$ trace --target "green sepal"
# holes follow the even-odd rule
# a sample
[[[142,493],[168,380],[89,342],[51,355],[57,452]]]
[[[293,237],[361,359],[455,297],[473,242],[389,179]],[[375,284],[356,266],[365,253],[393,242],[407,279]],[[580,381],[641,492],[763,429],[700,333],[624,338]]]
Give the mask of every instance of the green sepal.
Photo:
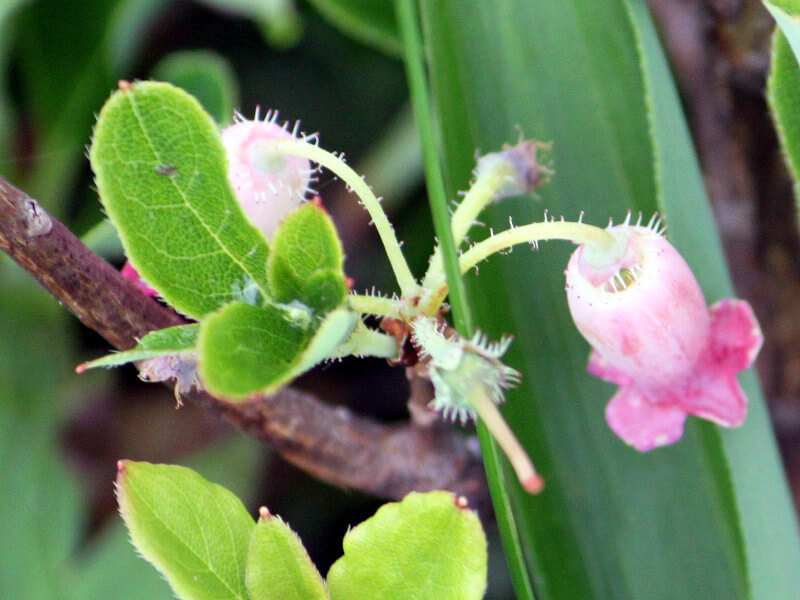
[[[341,305],[347,292],[343,270],[344,259],[342,245],[335,227],[328,213],[317,204],[310,202],[301,205],[287,216],[275,232],[268,262],[268,280],[273,297],[279,302],[298,300],[318,311],[323,313]]]
[[[340,308],[328,313],[317,326],[313,337],[301,356],[297,369],[297,375],[310,369],[324,360],[337,355],[336,350],[349,339],[356,326],[360,321],[360,315],[346,308]]]
[[[142,338],[135,348],[125,351],[117,352],[83,364],[78,367],[79,372],[94,368],[103,367],[108,368],[160,356],[172,355],[195,350],[200,327],[198,323],[186,324],[150,332]]]
[[[251,536],[246,572],[246,585],[251,600],[328,600],[328,595],[323,581],[297,534],[284,522],[278,517],[269,513],[266,509],[262,509],[261,516]]]
[[[216,124],[191,95],[167,83],[140,82],[121,86],[104,105],[95,127],[90,158],[101,200],[108,215],[117,229],[127,256],[142,278],[179,312],[197,319],[236,299],[237,292],[251,279],[265,298],[269,296],[266,275],[268,244],[262,233],[250,223],[236,200],[227,178],[227,161]]]
[[[117,493],[121,513],[137,550],[164,575],[177,596],[183,600],[247,600],[245,568],[251,536],[255,523],[239,499],[225,488],[209,482],[193,471],[183,467],[121,460],[118,464]]]
[[[348,532],[344,539],[344,556],[335,562],[328,574],[327,581],[331,600],[406,600],[410,598],[417,600],[481,600],[486,589],[487,565],[487,543],[479,520],[475,512],[464,507],[463,500],[447,492],[411,493],[398,503],[386,504],[372,517]]]

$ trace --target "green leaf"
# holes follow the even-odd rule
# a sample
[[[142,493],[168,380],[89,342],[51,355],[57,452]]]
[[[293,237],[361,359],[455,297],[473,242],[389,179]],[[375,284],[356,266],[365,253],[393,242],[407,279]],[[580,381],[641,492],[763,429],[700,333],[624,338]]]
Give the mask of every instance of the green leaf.
[[[173,0],[118,0],[118,7],[114,10],[106,31],[106,51],[111,72],[119,77],[124,76],[136,69],[136,63],[141,57],[143,53],[143,44],[147,42],[148,31],[163,15],[171,6]]]
[[[507,362],[524,373],[523,385],[511,394],[503,412],[546,478],[546,490],[535,498],[522,493],[506,465],[487,450],[487,469],[518,598],[745,598],[749,596],[740,535],[745,534],[747,556],[768,555],[770,534],[747,526],[765,517],[747,498],[761,486],[774,491],[783,521],[785,491],[778,472],[755,473],[731,443],[766,446],[767,465],[775,465],[771,435],[761,427],[762,403],[752,394],[751,417],[744,429],[720,434],[716,427],[690,418],[684,438],[674,446],[640,456],[615,438],[604,421],[603,408],[615,389],[585,373],[588,347],[576,332],[565,303],[563,272],[571,248],[548,243],[537,254],[520,251],[481,265],[479,277],[470,276],[473,305],[481,327],[494,337],[508,332],[516,335]],[[551,183],[537,190],[542,201],[511,200],[491,210],[487,223],[496,230],[506,227],[509,212],[516,224],[539,220],[543,209],[573,219],[584,209],[587,221],[604,225],[610,216],[621,219],[627,209],[653,213],[657,196],[666,210],[677,247],[703,257],[705,292],[712,298],[727,287],[703,195],[695,193],[696,166],[686,139],[674,134],[672,146],[651,129],[651,119],[682,132],[682,116],[659,111],[646,103],[646,84],[662,94],[666,73],[651,72],[650,56],[639,47],[642,21],[632,22],[628,2],[490,0],[459,2],[422,3],[435,106],[450,198],[469,181],[474,149],[490,150],[515,139],[518,126],[530,137],[553,142]],[[784,540],[792,547],[797,542],[791,525]],[[659,82],[643,80],[643,67]],[[756,423],[754,437],[747,440],[750,423]],[[736,523],[737,505],[745,526]]]
[[[400,45],[392,0],[310,0],[311,4],[327,19],[345,33],[360,41],[390,54],[400,54]]]
[[[64,461],[63,448],[63,415],[68,394],[54,392],[68,389],[67,361],[66,356],[69,346],[63,312],[32,279],[9,261],[0,261],[0,313],[0,432],[0,540],[0,597],[27,600],[49,599],[60,600],[66,597],[70,578],[70,565],[81,524],[81,511],[77,485]]]
[[[233,302],[203,321],[198,342],[200,357],[199,374],[206,388],[213,394],[233,399],[242,398],[259,391],[266,393],[276,390],[290,380],[310,337],[309,322],[291,322],[286,311],[273,305],[252,306],[243,302]]]
[[[79,372],[98,367],[113,367],[136,361],[144,360],[160,356],[174,355],[182,352],[195,351],[200,325],[196,323],[181,325],[151,332],[142,338],[135,348],[126,351],[116,352],[98,359],[84,363],[78,367]]]
[[[326,211],[315,203],[305,203],[288,215],[275,232],[268,262],[268,278],[273,297],[280,302],[299,300],[319,312],[323,313],[341,305],[348,293],[342,268],[344,260],[341,243],[334,225]]]
[[[202,322],[198,346],[200,357],[199,373],[205,387],[214,394],[231,399],[242,399],[256,392],[268,394],[278,389],[334,352],[336,348],[348,338],[358,320],[358,314],[343,308],[332,312],[322,321],[315,320],[305,309],[272,305],[254,306],[241,302],[233,302]]]
[[[300,294],[300,300],[313,309],[316,314],[326,314],[336,308],[342,306],[349,291],[346,282],[340,269],[328,269],[317,271],[307,279]]]
[[[344,556],[334,563],[328,574],[328,588],[332,600],[409,600],[481,600],[486,588],[487,561],[486,540],[479,519],[474,512],[460,505],[459,499],[446,492],[410,493],[402,502],[386,504],[372,517],[348,532],[344,539]]]
[[[328,600],[328,595],[324,583],[297,534],[278,517],[269,513],[266,509],[262,509],[261,516],[251,536],[247,565],[246,576],[247,589],[251,600]]]
[[[127,85],[112,95],[101,112],[95,130],[90,156],[97,186],[105,209],[118,230],[127,256],[145,281],[160,292],[166,301],[180,312],[197,319],[227,303],[237,299],[252,281],[267,297],[266,268],[268,245],[261,232],[251,225],[236,200],[228,182],[226,159],[216,125],[195,99],[185,92],[167,83],[142,82]]]
[[[260,26],[265,39],[270,43],[279,48],[290,48],[298,42],[302,34],[302,23],[295,4],[295,0],[198,0],[223,12],[229,12],[251,18]]]
[[[767,84],[767,88],[771,111],[786,159],[795,184],[795,197],[800,200],[800,191],[797,186],[800,181],[800,91],[800,71],[798,67],[800,52],[800,24],[797,19],[800,14],[800,2],[792,1],[773,3],[764,1],[764,4],[776,20],[779,27],[773,39],[770,74]]]
[[[137,550],[166,577],[175,593],[184,600],[248,600],[245,584],[245,570],[249,541],[255,523],[237,497],[221,486],[209,482],[193,471],[183,467],[120,460],[117,487],[120,510]]]
[[[205,50],[188,50],[170,53],[154,67],[151,73],[152,79],[168,82],[183,89],[196,98],[218,124],[227,124],[232,120],[234,111],[239,104],[239,91],[235,73],[227,60],[216,52]]]
[[[108,590],[113,588],[119,600],[167,600],[174,597],[167,583],[152,566],[138,556],[133,547],[122,519],[115,519],[106,524],[102,530],[92,537],[73,561],[75,576],[75,594],[71,597],[82,600],[107,600]],[[263,445],[250,436],[234,435],[216,442],[210,447],[186,457],[187,465],[205,477],[211,479],[230,490],[247,503],[257,495],[260,478],[253,475],[263,468]]]
[[[120,0],[39,0],[30,3],[14,17],[17,29],[11,53],[19,65],[22,101],[32,117],[34,147],[27,153],[33,160],[32,168],[26,169],[24,181],[20,181],[20,187],[58,217],[65,206],[85,156],[85,145],[95,117],[115,80],[109,69],[105,35],[107,26]]]

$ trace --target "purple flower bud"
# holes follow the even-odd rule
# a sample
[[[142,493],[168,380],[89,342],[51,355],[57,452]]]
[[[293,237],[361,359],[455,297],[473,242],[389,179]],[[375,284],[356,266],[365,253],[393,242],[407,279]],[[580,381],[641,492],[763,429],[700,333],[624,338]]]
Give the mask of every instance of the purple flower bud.
[[[647,227],[622,225],[607,229],[619,242],[609,253],[597,246],[581,245],[573,253],[566,271],[568,303],[576,326],[592,347],[588,367],[589,373],[618,385],[618,390],[607,406],[606,419],[612,430],[627,443],[642,451],[673,443],[681,437],[687,413],[730,427],[739,426],[745,420],[747,401],[735,375],[751,365],[764,340],[749,303],[733,299],[722,300],[709,309],[693,273],[675,248],[663,237]]]

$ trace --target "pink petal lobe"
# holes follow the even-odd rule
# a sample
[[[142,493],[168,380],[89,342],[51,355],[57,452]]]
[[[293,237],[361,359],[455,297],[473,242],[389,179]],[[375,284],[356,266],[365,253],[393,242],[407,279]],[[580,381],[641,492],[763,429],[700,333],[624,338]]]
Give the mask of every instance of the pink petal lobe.
[[[596,350],[592,349],[590,353],[587,370],[590,374],[609,382],[619,385],[629,385],[633,383],[633,379],[616,368]]]
[[[645,452],[657,447],[674,443],[682,436],[687,413],[675,406],[652,403],[636,385],[621,386],[606,407],[606,419],[611,429],[625,442],[641,452]]]
[[[709,309],[712,321],[710,339],[710,349],[717,361],[736,372],[743,371],[753,363],[763,343],[763,335],[751,307],[746,301],[728,298],[719,301]]]
[[[729,366],[700,361],[695,379],[679,397],[676,405],[688,413],[727,427],[737,427],[742,424],[746,417],[747,411],[747,399],[737,380],[735,372]]]

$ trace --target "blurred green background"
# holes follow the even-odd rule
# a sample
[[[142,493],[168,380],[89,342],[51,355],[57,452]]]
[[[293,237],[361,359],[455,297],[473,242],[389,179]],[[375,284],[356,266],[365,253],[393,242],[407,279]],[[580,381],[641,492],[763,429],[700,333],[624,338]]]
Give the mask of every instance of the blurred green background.
[[[192,91],[221,122],[231,118],[234,107],[250,118],[257,108],[279,110],[283,121],[301,120],[304,132],[320,132],[323,147],[341,152],[386,200],[385,204],[415,273],[422,273],[434,239],[424,192],[420,151],[408,104],[405,74],[395,46],[378,32],[359,32],[368,43],[357,43],[334,27],[310,3],[288,0],[0,0],[0,173],[27,192],[118,267],[123,259],[112,235],[98,226],[103,220],[85,156],[95,115],[119,79],[167,79]],[[381,501],[327,486],[296,470],[266,448],[190,405],[176,410],[171,390],[138,382],[133,368],[75,376],[73,366],[108,351],[108,344],[82,326],[4,256],[0,258],[0,541],[0,598],[107,598],[110,588],[119,599],[172,597],[156,571],[135,555],[116,513],[112,485],[117,458],[186,464],[241,495],[251,508],[266,504],[297,530],[322,573],[341,552],[341,539],[347,528],[373,513]],[[677,1],[653,4],[685,100],[738,289],[755,304],[769,340],[760,364],[794,490],[799,490],[800,445],[799,264],[796,232],[786,215],[792,196],[768,126],[762,93],[769,22],[753,2],[711,4],[688,15],[701,24],[700,49],[686,46],[686,35],[696,31],[682,23]],[[406,380],[402,372],[378,361],[344,362],[312,373],[298,383],[308,390],[324,390],[325,399],[388,420],[405,419]],[[346,270],[358,288],[393,289],[387,263],[373,260],[380,248],[366,216],[337,181],[324,174],[317,186],[342,235],[348,255]],[[486,514],[491,541],[490,598],[513,598],[494,527]],[[726,67],[727,95],[708,98],[705,80],[691,66],[706,66],[712,80]],[[744,206],[752,217],[739,231],[736,198],[760,197],[757,205]],[[730,138],[720,139],[712,109],[726,106]],[[715,161],[718,148],[726,149],[722,167]]]

